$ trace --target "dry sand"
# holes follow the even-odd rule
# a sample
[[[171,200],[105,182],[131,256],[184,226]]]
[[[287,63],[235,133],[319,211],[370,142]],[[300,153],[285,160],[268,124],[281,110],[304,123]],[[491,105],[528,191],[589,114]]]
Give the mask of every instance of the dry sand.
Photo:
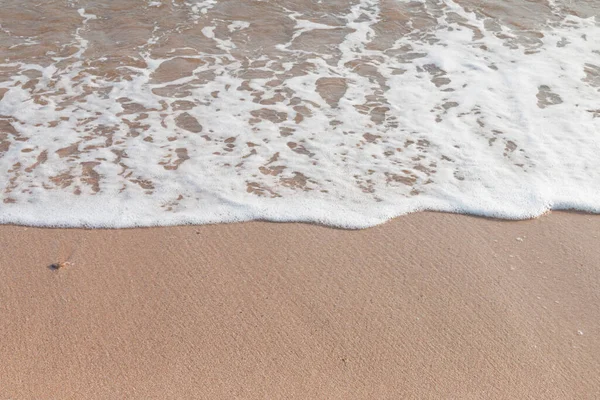
[[[303,224],[248,223],[229,225],[119,230],[68,230],[2,226],[0,262],[0,399],[55,399],[314,398],[329,399],[430,398],[585,399],[600,398],[600,216],[559,212],[530,221],[506,222],[450,214],[422,213],[405,216],[369,230],[348,231]],[[74,264],[55,271],[47,266],[61,258]]]

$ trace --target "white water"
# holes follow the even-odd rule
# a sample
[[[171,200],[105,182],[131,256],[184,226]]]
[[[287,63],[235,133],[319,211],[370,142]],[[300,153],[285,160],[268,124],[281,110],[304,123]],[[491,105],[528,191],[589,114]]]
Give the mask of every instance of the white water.
[[[558,2],[540,4],[548,15],[516,21],[507,15],[446,0],[416,2],[364,0],[301,8],[299,2],[142,2],[126,11],[103,8],[97,2],[73,1],[70,8],[54,10],[66,17],[56,45],[47,36],[16,34],[9,20],[0,17],[0,33],[6,36],[0,62],[0,222],[36,225],[116,227],[226,222],[246,220],[311,221],[351,228],[372,226],[402,214],[420,210],[439,210],[514,219],[535,217],[551,209],[575,209],[600,213],[600,27],[593,14],[579,15]],[[248,9],[239,11],[235,3],[245,3]]]

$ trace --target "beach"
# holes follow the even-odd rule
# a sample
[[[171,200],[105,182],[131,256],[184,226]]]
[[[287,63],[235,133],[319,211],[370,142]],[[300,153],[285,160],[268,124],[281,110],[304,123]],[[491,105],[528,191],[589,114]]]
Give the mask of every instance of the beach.
[[[3,399],[600,399],[600,40],[599,0],[137,0],[86,0],[46,1],[0,0],[0,395]]]
[[[448,399],[590,399],[600,397],[600,249],[600,215],[554,212],[529,221],[505,221],[453,214],[426,212],[406,215],[367,230],[344,230],[308,224],[255,222],[231,224],[125,229],[117,230],[49,229],[6,225],[0,227],[0,321],[0,399],[104,399],[108,398],[155,399],[207,398]],[[72,263],[58,270],[48,267],[59,260]]]

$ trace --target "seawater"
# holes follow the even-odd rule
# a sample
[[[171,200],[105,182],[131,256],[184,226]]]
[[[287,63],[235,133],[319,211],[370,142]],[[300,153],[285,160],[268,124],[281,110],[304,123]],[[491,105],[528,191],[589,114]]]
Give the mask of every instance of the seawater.
[[[118,227],[226,222],[256,219],[315,222],[351,228],[370,227],[398,215],[421,210],[439,210],[513,219],[532,218],[552,209],[576,209],[600,213],[600,5],[596,0],[487,0],[321,0],[137,0],[133,1],[61,0],[0,0],[0,222],[50,226]]]

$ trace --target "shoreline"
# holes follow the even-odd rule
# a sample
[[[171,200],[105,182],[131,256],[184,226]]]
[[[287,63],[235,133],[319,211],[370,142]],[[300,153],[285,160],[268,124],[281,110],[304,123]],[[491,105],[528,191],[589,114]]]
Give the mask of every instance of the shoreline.
[[[308,225],[328,229],[336,229],[348,231],[362,231],[380,227],[393,221],[417,214],[434,214],[463,216],[469,218],[482,219],[491,221],[512,223],[513,222],[524,222],[541,219],[556,213],[595,216],[600,216],[600,212],[592,211],[579,208],[560,208],[558,209],[548,209],[544,212],[527,217],[505,217],[462,211],[452,211],[433,209],[419,209],[400,214],[371,225],[343,225],[310,219],[281,219],[255,218],[236,220],[216,220],[216,222],[191,222],[141,225],[95,226],[80,224],[73,225],[57,224],[36,224],[24,222],[12,222],[0,223],[0,227],[7,227],[55,230],[112,231],[146,229],[163,229],[189,227],[199,227],[258,223],[292,225]]]
[[[114,229],[44,228],[0,225],[0,266],[3,276],[0,286],[0,355],[0,398],[266,398],[589,398],[600,395],[596,373],[600,368],[600,215],[571,212],[551,212],[535,219],[515,221],[433,212],[422,212],[401,216],[381,225],[359,231],[302,223],[249,222],[232,224]],[[50,264],[64,260],[73,264],[53,271]]]

